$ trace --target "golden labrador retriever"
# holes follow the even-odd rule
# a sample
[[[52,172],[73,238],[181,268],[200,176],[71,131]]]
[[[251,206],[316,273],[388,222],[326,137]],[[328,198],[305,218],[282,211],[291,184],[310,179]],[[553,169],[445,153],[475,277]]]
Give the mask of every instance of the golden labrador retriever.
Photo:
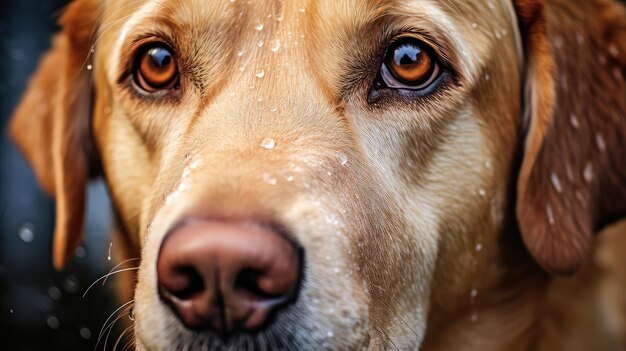
[[[81,240],[87,180],[101,174],[107,181],[126,238],[128,256],[142,257],[134,291],[135,347],[139,350],[261,349],[310,350],[500,350],[559,349],[564,345],[598,345],[619,323],[618,313],[610,327],[559,334],[566,317],[550,326],[550,301],[563,302],[577,290],[548,291],[554,276],[576,272],[591,255],[594,232],[626,215],[626,81],[626,11],[615,0],[218,0],[75,0],[60,19],[63,28],[42,63],[12,121],[11,133],[33,166],[42,186],[57,198],[53,264],[61,269]],[[579,299],[576,303],[590,307],[594,299]]]

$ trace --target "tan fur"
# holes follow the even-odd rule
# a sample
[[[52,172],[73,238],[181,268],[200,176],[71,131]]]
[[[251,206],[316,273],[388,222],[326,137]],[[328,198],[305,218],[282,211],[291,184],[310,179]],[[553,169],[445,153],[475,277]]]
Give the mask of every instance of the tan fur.
[[[562,0],[474,1],[465,0],[305,1],[117,1],[77,0],[68,7],[52,52],[45,58],[13,120],[12,133],[32,163],[43,186],[57,197],[54,264],[61,267],[80,240],[85,186],[92,165],[100,163],[126,237],[125,257],[141,251],[140,278],[135,290],[135,331],[138,350],[163,350],[217,343],[216,338],[186,330],[158,297],[155,264],[162,239],[173,226],[188,217],[279,222],[305,250],[305,281],[296,302],[262,334],[289,349],[378,350],[499,350],[570,349],[570,345],[597,345],[596,340],[606,340],[606,349],[623,347],[624,313],[596,313],[599,309],[626,312],[620,289],[626,283],[618,271],[602,276],[597,269],[618,266],[623,259],[604,244],[593,246],[593,233],[626,214],[624,143],[626,136],[624,70],[626,66],[625,8],[610,0],[575,2]],[[429,43],[454,72],[454,80],[430,96],[416,100],[392,98],[370,104],[367,96],[387,42],[407,31]],[[155,39],[166,40],[176,51],[182,76],[180,93],[166,98],[146,97],[135,91],[126,74],[138,46]],[[606,328],[588,328],[590,319],[611,316]],[[89,80],[94,90],[91,117],[82,112],[89,102]],[[547,274],[571,273],[583,267],[570,281]],[[585,263],[596,247],[603,262]],[[277,145],[269,150],[260,146],[264,138],[273,138]],[[563,324],[564,316],[576,316],[580,323]],[[599,296],[611,302],[598,307]]]

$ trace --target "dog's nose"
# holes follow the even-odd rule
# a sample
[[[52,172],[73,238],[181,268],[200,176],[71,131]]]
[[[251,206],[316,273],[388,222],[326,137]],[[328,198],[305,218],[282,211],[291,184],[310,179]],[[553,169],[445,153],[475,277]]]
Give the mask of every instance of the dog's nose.
[[[207,222],[198,221],[188,223],[170,233],[162,244],[157,264],[157,271],[160,293],[163,299],[171,305],[182,322],[190,328],[197,330],[210,329],[225,337],[234,332],[253,331],[265,325],[274,311],[295,299],[300,278],[302,253],[289,239],[269,227],[254,223]]]

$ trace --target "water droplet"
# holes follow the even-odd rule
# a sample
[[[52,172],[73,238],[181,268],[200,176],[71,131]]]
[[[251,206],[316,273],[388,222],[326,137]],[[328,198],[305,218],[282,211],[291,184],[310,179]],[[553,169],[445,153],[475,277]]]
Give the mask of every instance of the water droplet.
[[[470,317],[471,322],[475,322],[474,323],[478,321],[478,317],[476,313],[472,313],[472,315]]]
[[[339,273],[340,271],[340,269],[336,267],[334,269],[334,273]]]
[[[490,81],[490,75],[488,74],[485,75],[485,80],[488,81]]]
[[[346,165],[348,161],[348,157],[347,155],[343,153],[339,153],[338,155],[339,161],[341,165]]]
[[[471,299],[475,299],[477,297],[478,293],[477,289],[472,289],[470,292],[470,297]]]
[[[327,337],[330,338],[331,338],[335,335],[334,334],[332,331],[328,331],[327,333]]]
[[[243,56],[244,55],[244,51],[245,50],[241,49],[237,51],[236,55],[239,57]]]
[[[189,166],[189,168],[193,170],[193,169],[197,169],[203,163],[201,159],[195,159]]]
[[[69,293],[75,293],[79,291],[79,286],[78,279],[74,276],[69,274],[63,282],[63,289]]]
[[[475,250],[477,252],[478,252],[482,251],[483,247],[484,246],[480,243],[478,243],[477,245],[476,243]]]
[[[269,110],[272,112],[276,112],[277,110],[277,108],[275,107],[273,107]]]
[[[606,143],[602,135],[598,133],[597,135],[596,133],[596,143],[598,147],[599,150],[603,152],[604,151],[606,150]]]
[[[577,34],[576,36],[576,40],[579,45],[583,45],[585,41],[585,39],[581,34]]]
[[[554,44],[557,49],[562,49],[564,46],[564,41],[562,37],[560,36],[556,36],[554,39]]]
[[[480,191],[478,192],[481,197],[485,197],[486,195],[486,190],[482,188],[478,190]]]
[[[554,225],[555,223],[554,215],[552,209],[550,205],[547,205],[546,208],[546,214],[550,225]]]
[[[264,27],[265,26],[261,23],[257,23],[254,27],[256,31],[262,31]]]
[[[302,6],[298,8],[298,10],[300,13],[304,13],[305,11],[305,7]]]
[[[478,27],[477,23],[472,23],[472,28],[476,29]]]
[[[333,258],[329,255],[328,255],[324,258],[328,261],[331,261],[332,259]]]
[[[166,199],[166,203],[167,205],[171,205],[172,204],[175,197],[176,197],[175,194],[172,194],[168,195]],[[109,259],[110,261],[110,258]]]
[[[61,296],[61,290],[58,288],[54,286],[53,286],[49,288],[47,292],[48,292],[48,296],[53,300],[58,300]]]
[[[48,316],[46,320],[47,326],[54,330],[58,329],[60,326],[60,322],[57,317],[52,316]]]
[[[270,50],[273,52],[278,52],[281,46],[281,44],[280,40],[276,39],[274,40],[272,40],[270,44]]]
[[[190,188],[188,179],[187,181],[182,181],[179,185],[176,191],[180,193],[184,192]]]
[[[33,242],[34,238],[34,225],[31,223],[27,222],[23,224],[18,233],[21,240],[27,243]]]
[[[94,67],[90,64],[87,65],[87,70],[92,70],[93,68]]]
[[[107,260],[109,260],[110,261],[112,257],[111,255],[112,247],[112,241],[111,241],[108,249],[108,253]]]
[[[79,332],[81,337],[84,339],[90,339],[91,337],[91,332],[88,328],[84,327],[82,327]]]
[[[288,182],[292,182],[294,179],[295,178],[291,175],[289,174],[285,176],[286,181]]]
[[[255,73],[255,76],[258,78],[263,78],[265,75],[265,71],[262,69],[257,69]]]
[[[259,40],[257,44],[257,45],[259,48],[263,47],[264,43],[264,42],[263,40]]]
[[[576,129],[578,129],[580,125],[577,116],[575,114],[571,114],[570,117],[570,124]]]
[[[265,172],[263,174],[263,181],[268,184],[272,185],[276,185],[278,181],[277,181],[276,177],[275,177],[269,173]]]
[[[620,58],[619,57],[619,51],[616,45],[612,43],[608,47],[608,52],[610,56],[616,59]]]
[[[284,18],[282,13],[280,13],[276,15],[275,18],[278,22],[281,22],[283,19]]]
[[[276,145],[276,143],[274,139],[269,137],[264,139],[261,142],[261,146],[266,149],[270,150],[274,148]]]
[[[12,49],[10,53],[11,53],[11,57],[16,61],[22,61],[25,56],[25,54],[23,50],[19,49]]]
[[[10,314],[14,314],[14,310],[12,309],[10,309],[10,312],[9,310]]]
[[[594,176],[593,171],[593,164],[592,166],[591,162],[587,162],[584,168],[583,173],[583,179],[588,183],[589,183],[593,180]]]
[[[558,176],[554,173],[555,172],[551,173],[550,178],[552,184],[554,188],[559,194],[562,193],[562,188],[560,180]]]

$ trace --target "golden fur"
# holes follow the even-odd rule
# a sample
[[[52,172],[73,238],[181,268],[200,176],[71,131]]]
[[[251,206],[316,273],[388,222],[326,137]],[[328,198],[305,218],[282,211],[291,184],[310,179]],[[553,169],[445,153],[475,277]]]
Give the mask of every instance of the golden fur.
[[[570,345],[607,345],[605,349],[623,349],[624,313],[597,314],[599,296],[608,300],[605,310],[626,312],[620,288],[626,280],[618,272],[601,276],[596,267],[623,266],[623,258],[615,254],[619,244],[592,245],[593,234],[626,214],[625,114],[626,20],[625,8],[612,0],[420,1],[380,0],[249,1],[145,0],[119,1],[75,0],[61,18],[62,30],[42,63],[12,121],[11,132],[33,166],[42,186],[56,197],[57,211],[54,244],[54,264],[61,269],[80,243],[86,181],[101,172],[107,182],[125,235],[127,255],[142,255],[135,294],[137,350],[164,350],[219,341],[187,331],[157,296],[155,263],[162,238],[170,227],[185,217],[268,220],[283,223],[306,251],[306,281],[292,310],[300,316],[280,315],[264,336],[283,335],[282,348],[350,350],[357,349],[491,350],[572,349]],[[367,98],[384,47],[396,34],[412,32],[431,44],[454,71],[454,80],[425,99],[409,100],[395,96],[372,103]],[[182,77],[180,94],[163,98],[140,95],[125,76],[138,45],[156,39],[168,41],[177,51]],[[606,328],[587,328],[589,319],[611,316]],[[183,171],[191,168],[189,189],[180,187]],[[588,260],[596,246],[602,250],[602,264]],[[271,151],[260,146],[264,138],[273,138],[277,144]],[[579,273],[567,283],[550,274]],[[580,323],[565,323],[563,315],[575,316]]]

